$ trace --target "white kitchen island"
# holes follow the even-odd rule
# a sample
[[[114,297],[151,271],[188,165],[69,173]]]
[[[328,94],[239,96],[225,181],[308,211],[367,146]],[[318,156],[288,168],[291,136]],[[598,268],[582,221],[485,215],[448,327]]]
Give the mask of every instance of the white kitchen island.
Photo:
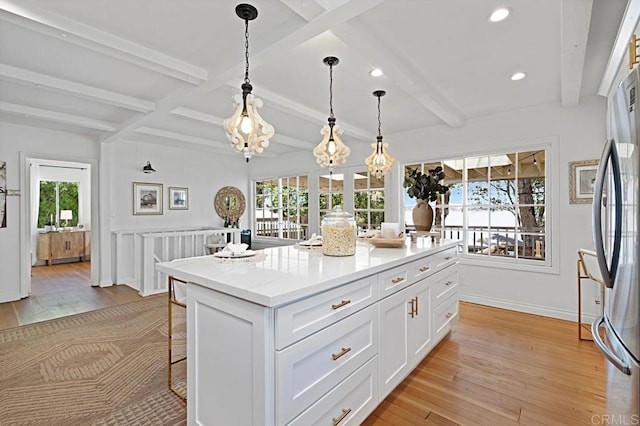
[[[321,251],[289,246],[266,249],[255,259],[224,261],[211,256],[183,259],[158,264],[157,269],[187,282],[187,408],[189,425],[263,425],[360,424],[448,332],[458,312],[457,241],[443,240],[436,244],[426,238],[399,248],[375,248],[365,242],[358,242],[355,256],[339,257],[322,256]]]

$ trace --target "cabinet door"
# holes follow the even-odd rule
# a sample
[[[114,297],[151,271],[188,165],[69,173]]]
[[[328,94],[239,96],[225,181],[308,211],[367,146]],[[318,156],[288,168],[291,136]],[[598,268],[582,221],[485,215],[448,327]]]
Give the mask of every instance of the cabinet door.
[[[379,302],[380,336],[380,347],[379,351],[380,363],[380,398],[384,399],[404,378],[409,370],[410,357],[408,350],[408,331],[411,308],[411,296],[413,289],[409,287]]]
[[[63,233],[55,233],[51,235],[51,247],[52,259],[60,259],[68,257],[68,241]]]
[[[410,364],[411,368],[419,363],[430,350],[433,341],[431,331],[431,304],[430,292],[431,288],[429,279],[423,279],[412,287],[411,300],[415,300],[409,305],[408,324],[408,329],[409,335],[408,340],[409,348]],[[413,314],[410,313],[413,308]]]
[[[84,254],[84,232],[68,232],[66,240],[68,241],[67,250],[67,257],[82,257]]]

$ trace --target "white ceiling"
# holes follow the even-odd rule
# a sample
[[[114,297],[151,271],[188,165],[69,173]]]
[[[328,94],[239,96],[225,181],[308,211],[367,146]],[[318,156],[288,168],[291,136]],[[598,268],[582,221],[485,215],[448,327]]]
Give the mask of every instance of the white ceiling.
[[[382,88],[388,92],[382,99],[382,134],[437,125],[457,127],[474,118],[529,106],[553,103],[576,106],[580,97],[597,93],[627,3],[621,0],[252,0],[260,15],[250,23],[250,76],[255,94],[265,102],[260,114],[277,129],[267,156],[299,149],[309,150],[321,140],[319,131],[328,116],[329,71],[322,61],[325,56],[337,56],[341,63],[334,68],[334,111],[346,142],[373,142],[377,129],[376,100],[371,91]],[[14,0],[0,0],[0,120],[84,134],[109,143],[120,139],[208,149],[227,155],[231,152],[221,126],[223,120],[232,114],[231,95],[238,93],[244,70],[244,23],[234,13],[239,0]],[[504,22],[490,23],[487,16],[500,5],[511,9],[511,15]],[[518,70],[528,73],[524,80],[513,82],[509,77]],[[380,67],[386,75],[375,79],[368,74],[373,67]]]

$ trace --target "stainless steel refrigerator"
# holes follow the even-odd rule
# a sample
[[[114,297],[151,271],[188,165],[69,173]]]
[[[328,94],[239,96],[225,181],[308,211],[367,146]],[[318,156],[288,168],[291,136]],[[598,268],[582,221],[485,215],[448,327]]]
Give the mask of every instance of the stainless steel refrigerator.
[[[609,105],[609,139],[606,143],[598,168],[593,201],[593,232],[595,249],[598,255],[598,265],[606,287],[605,314],[595,321],[592,327],[593,340],[609,361],[607,365],[607,413],[602,413],[613,417],[614,421],[626,421],[618,424],[639,424],[640,386],[640,306],[639,277],[640,250],[638,232],[640,217],[640,119],[639,111],[640,84],[638,70],[634,71],[621,83]]]

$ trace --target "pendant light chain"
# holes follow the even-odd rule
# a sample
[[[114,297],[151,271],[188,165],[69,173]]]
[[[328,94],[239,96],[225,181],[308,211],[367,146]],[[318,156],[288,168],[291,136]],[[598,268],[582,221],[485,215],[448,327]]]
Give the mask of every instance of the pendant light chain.
[[[378,132],[378,136],[381,136],[381,111],[380,106],[381,102],[381,98],[382,97],[378,96]]]
[[[330,68],[330,113],[330,117],[333,118],[334,118],[334,114],[332,105],[333,93],[332,89],[333,81],[333,76],[332,72],[333,66],[331,63]]]
[[[244,79],[245,83],[250,83],[249,74],[249,33],[248,29],[249,21],[245,19],[245,60],[246,64],[245,73],[245,77]]]

